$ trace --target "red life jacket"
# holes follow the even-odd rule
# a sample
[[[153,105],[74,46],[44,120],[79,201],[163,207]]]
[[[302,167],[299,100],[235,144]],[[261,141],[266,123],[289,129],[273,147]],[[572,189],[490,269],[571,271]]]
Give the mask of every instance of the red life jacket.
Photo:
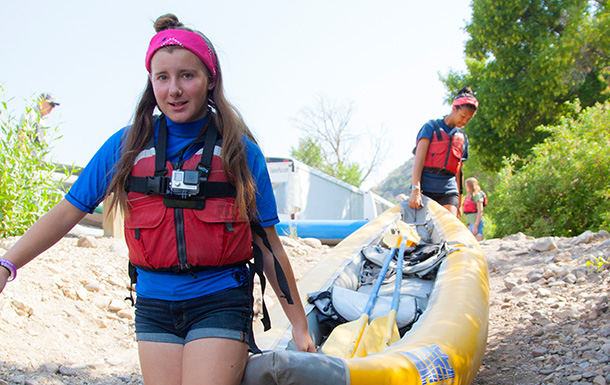
[[[466,196],[463,203],[463,212],[466,213],[476,213],[477,211],[476,205],[470,196]]]
[[[425,158],[423,172],[445,175],[457,175],[460,169],[464,150],[465,136],[463,130],[456,127],[448,134],[445,130],[441,129],[438,122],[434,119],[433,123],[435,130]]]
[[[159,132],[158,142],[165,142],[156,148],[153,140],[138,156],[132,170],[127,194],[129,214],[125,219],[125,237],[129,252],[130,263],[142,269],[151,271],[194,272],[212,267],[242,264],[253,258],[252,239],[250,222],[240,218],[235,202],[235,187],[228,182],[222,167],[221,150],[221,141],[217,139],[216,129],[212,123],[207,131],[211,136],[206,134],[204,147],[182,165],[181,170],[201,170],[202,158],[211,158],[211,163],[206,172],[199,172],[200,182],[200,194],[189,197],[173,194],[169,186],[170,177],[174,171],[169,161],[160,162],[156,154],[165,154],[166,133]],[[159,126],[165,125],[164,118]]]
[[[474,213],[478,212],[476,203],[473,201],[472,197],[468,196],[466,196],[464,200],[463,207],[463,208],[464,213]],[[485,193],[481,191],[483,195],[483,203],[484,207],[487,206],[487,198]]]

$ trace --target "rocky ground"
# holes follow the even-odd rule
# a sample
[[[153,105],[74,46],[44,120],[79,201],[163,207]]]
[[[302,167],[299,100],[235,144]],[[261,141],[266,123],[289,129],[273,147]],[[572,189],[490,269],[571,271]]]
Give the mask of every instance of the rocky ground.
[[[600,257],[610,259],[610,234],[604,230],[597,233],[588,232],[574,238],[552,238],[536,239],[517,234],[501,239],[488,240],[481,243],[490,267],[490,316],[488,345],[482,366],[473,384],[610,384],[610,313],[609,309],[610,269],[606,264],[599,272],[586,264]],[[127,296],[126,250],[123,242],[110,238],[94,237],[75,231],[21,270],[16,281],[9,283],[0,298],[0,384],[59,385],[141,384],[133,326],[133,309],[123,299]],[[284,242],[298,279],[329,250],[314,240],[295,240],[285,237]],[[0,254],[16,241],[16,238],[0,239]]]
[[[535,239],[519,233],[502,239],[486,240],[482,245],[490,270],[490,315],[488,345],[481,368],[473,384],[610,384],[610,314],[609,308],[610,280],[610,265],[604,265],[599,271],[587,262],[597,263],[599,257],[610,261],[610,234],[603,230],[597,233],[586,232],[575,238],[553,238]]]

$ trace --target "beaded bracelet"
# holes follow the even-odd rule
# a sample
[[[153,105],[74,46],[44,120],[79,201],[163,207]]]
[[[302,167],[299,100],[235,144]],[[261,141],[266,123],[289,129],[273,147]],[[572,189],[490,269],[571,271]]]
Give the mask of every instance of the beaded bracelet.
[[[17,270],[14,264],[10,261],[6,259],[0,258],[0,266],[4,267],[5,268],[9,271],[9,276],[7,281],[12,281],[16,278],[17,274]]]

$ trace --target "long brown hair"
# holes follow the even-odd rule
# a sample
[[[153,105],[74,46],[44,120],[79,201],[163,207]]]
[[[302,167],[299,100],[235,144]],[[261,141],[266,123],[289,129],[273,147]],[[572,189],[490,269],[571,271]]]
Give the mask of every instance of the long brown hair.
[[[467,179],[466,179],[465,183],[470,189],[471,191],[467,194],[473,197],[478,193],[482,191],[477,179],[475,177],[471,177]]]
[[[237,208],[242,219],[253,219],[256,213],[256,198],[255,185],[248,166],[245,146],[242,137],[246,137],[256,143],[255,139],[238,111],[226,98],[224,94],[222,73],[216,52],[210,41],[200,32],[186,28],[174,14],[166,14],[161,16],[155,21],[154,25],[156,33],[168,29],[182,29],[201,34],[210,48],[214,51],[217,61],[217,78],[213,90],[208,93],[208,104],[215,112],[215,122],[223,139],[222,150],[222,161],[223,169],[228,180],[235,185],[237,191],[236,202]],[[153,113],[157,104],[153,91],[150,77],[135,112],[133,124],[123,137],[121,148],[122,154],[115,168],[115,173],[106,193],[111,208],[119,208],[128,216],[128,202],[125,192],[125,188],[136,158],[154,135],[154,120]],[[171,46],[167,49],[183,49]],[[208,70],[208,79],[213,81]]]

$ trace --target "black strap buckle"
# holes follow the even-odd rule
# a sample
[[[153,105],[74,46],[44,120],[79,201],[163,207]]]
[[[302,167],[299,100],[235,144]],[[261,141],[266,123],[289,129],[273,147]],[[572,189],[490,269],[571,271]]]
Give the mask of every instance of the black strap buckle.
[[[155,194],[166,194],[169,186],[169,178],[165,177],[157,176],[146,176],[146,195]]]

